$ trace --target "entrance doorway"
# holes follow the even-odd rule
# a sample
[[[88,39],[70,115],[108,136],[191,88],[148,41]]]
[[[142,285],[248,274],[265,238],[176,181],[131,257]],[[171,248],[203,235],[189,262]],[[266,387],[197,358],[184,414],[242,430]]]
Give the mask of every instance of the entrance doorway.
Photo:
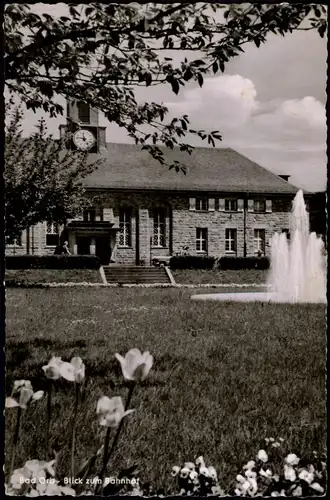
[[[111,256],[110,238],[109,236],[105,236],[103,237],[97,237],[95,242],[96,244],[95,253],[100,259],[101,265],[109,265]]]
[[[77,251],[78,255],[90,255],[90,242],[91,238],[87,236],[77,236]]]

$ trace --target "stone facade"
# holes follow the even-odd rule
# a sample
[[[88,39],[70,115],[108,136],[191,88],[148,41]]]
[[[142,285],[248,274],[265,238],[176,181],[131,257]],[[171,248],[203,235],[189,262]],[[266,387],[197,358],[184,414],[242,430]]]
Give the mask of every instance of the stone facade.
[[[207,211],[196,210],[196,194],[143,192],[120,192],[111,190],[91,194],[97,202],[101,220],[112,223],[113,232],[103,234],[103,241],[107,238],[111,248],[109,262],[105,262],[108,258],[103,256],[103,263],[151,265],[153,257],[174,255],[181,252],[184,247],[189,247],[188,253],[193,255],[206,253],[211,256],[220,257],[228,254],[253,256],[256,252],[255,230],[262,230],[265,240],[265,256],[270,254],[269,240],[273,234],[289,228],[289,215],[293,196],[274,195],[265,197],[256,196],[242,197],[238,193],[236,199],[234,194],[209,195]],[[25,254],[29,243],[29,254],[50,254],[54,252],[54,245],[46,245],[47,224],[43,223],[31,228],[29,239],[26,233],[22,235],[21,245],[7,246],[7,254]],[[120,240],[120,210],[130,212],[128,228],[130,234],[125,247]],[[161,245],[155,245],[153,216],[158,209],[163,215],[162,238]],[[196,247],[196,228],[207,228],[207,252],[200,252]],[[77,242],[79,237],[79,232],[72,233],[69,223],[67,236],[71,253],[80,253]],[[226,252],[226,229],[236,230],[236,247],[234,252]],[[98,254],[97,237],[90,236],[89,247],[84,252]],[[254,199],[265,201],[265,213],[256,213],[254,210]],[[236,211],[226,211],[225,199],[237,200]],[[63,229],[59,227],[59,239]],[[82,221],[82,216],[75,219]]]

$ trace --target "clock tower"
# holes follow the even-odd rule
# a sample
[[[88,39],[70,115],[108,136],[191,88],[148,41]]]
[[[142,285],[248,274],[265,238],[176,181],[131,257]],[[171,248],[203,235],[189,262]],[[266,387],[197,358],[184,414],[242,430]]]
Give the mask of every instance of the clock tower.
[[[60,138],[67,138],[67,144],[70,149],[78,149],[88,151],[91,153],[100,153],[106,146],[106,126],[99,127],[99,111],[91,107],[88,103],[75,101],[67,99],[66,114],[67,124],[59,126],[60,134]]]

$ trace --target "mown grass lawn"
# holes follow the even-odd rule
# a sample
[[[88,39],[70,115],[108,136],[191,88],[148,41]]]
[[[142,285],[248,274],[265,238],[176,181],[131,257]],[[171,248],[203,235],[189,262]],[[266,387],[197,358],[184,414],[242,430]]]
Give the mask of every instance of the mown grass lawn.
[[[170,270],[177,284],[251,284],[266,284],[267,282],[268,270],[226,270],[226,271],[217,269],[211,270],[203,270],[193,269],[191,270]]]
[[[31,283],[52,283],[79,282],[102,283],[101,275],[99,270],[83,269],[33,269],[11,270],[5,270],[5,281],[9,281],[13,280],[30,284]]]
[[[325,307],[320,305],[293,305],[252,303],[192,302],[189,297],[197,290],[177,289],[8,289],[6,295],[6,396],[10,393],[14,379],[30,378],[35,390],[45,388],[41,368],[53,354],[68,360],[75,355],[81,356],[86,364],[86,396],[79,414],[77,445],[78,464],[99,447],[104,440],[104,429],[99,427],[95,411],[98,398],[103,395],[128,395],[114,353],[123,353],[133,347],[151,351],[155,359],[150,375],[133,396],[132,405],[137,411],[128,417],[112,465],[112,473],[123,467],[139,464],[141,481],[149,481],[159,487],[170,488],[173,483],[170,472],[173,465],[203,455],[219,472],[221,485],[228,490],[243,465],[263,446],[265,437],[284,437],[284,451],[292,451],[301,456],[313,450],[323,451],[325,444],[326,414],[325,399],[325,368],[326,330]],[[67,381],[60,381],[54,401],[54,420],[52,428],[52,445],[57,449],[65,449],[60,459],[60,474],[69,476],[69,432],[73,403],[73,387]],[[46,401],[29,408],[23,422],[16,467],[21,466],[26,459],[44,458]],[[15,409],[6,411],[6,446],[10,447]]]

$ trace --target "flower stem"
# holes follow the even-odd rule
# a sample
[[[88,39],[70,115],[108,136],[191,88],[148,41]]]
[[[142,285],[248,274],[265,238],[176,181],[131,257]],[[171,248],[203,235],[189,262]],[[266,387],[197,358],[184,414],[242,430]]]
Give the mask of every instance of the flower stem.
[[[75,399],[74,412],[73,419],[72,436],[71,457],[71,474],[74,479],[75,476],[75,447],[76,433],[76,429],[77,413],[79,401],[79,395],[80,387],[78,383],[75,383]]]
[[[14,469],[16,453],[17,446],[19,438],[19,434],[21,417],[22,411],[21,407],[18,407],[18,409],[16,423],[14,434],[13,443],[12,453],[10,465],[9,474],[9,482],[12,475]]]
[[[49,381],[49,382],[47,394],[47,415],[46,436],[46,458],[49,459],[50,457],[50,446],[49,439],[50,429],[50,425],[52,413],[51,401],[52,395],[52,380]]]
[[[118,441],[121,430],[124,422],[124,417],[120,422],[109,452],[108,453],[109,444],[110,428],[107,429],[106,438],[104,448],[103,464],[101,472],[99,477],[103,484],[103,479],[106,468],[112,454],[115,448]],[[127,411],[129,407],[132,397],[133,392],[136,385],[133,381],[130,387],[127,399],[125,406],[125,411]],[[103,485],[101,485],[101,494],[103,491]]]

